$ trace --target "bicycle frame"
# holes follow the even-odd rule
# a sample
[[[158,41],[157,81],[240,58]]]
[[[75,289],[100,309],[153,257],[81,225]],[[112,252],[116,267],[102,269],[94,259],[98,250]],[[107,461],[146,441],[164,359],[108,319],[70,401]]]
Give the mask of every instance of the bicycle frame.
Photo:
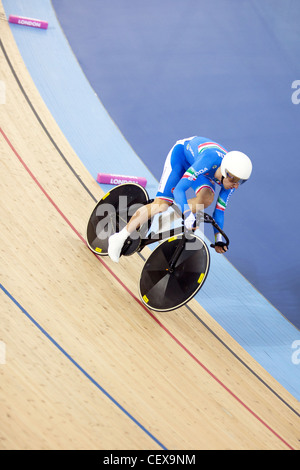
[[[148,308],[159,311],[168,311],[176,309],[192,299],[202,286],[208,274],[210,263],[210,255],[208,247],[203,238],[195,233],[196,229],[189,231],[185,228],[183,215],[178,207],[174,204],[171,209],[178,214],[180,223],[173,225],[174,220],[172,213],[167,227],[161,217],[151,219],[128,237],[120,255],[129,256],[141,251],[145,246],[156,243],[157,245],[149,256],[144,265],[140,278],[140,293],[142,301]],[[131,218],[130,212],[136,211],[135,205],[140,207],[151,203],[147,192],[137,184],[129,183],[115,187],[106,194],[96,205],[89,219],[87,227],[87,245],[95,253],[100,256],[108,256],[108,240],[110,235],[123,229]],[[199,227],[201,222],[211,223],[226,241],[225,245],[229,246],[229,239],[216,223],[212,217],[203,212],[198,212],[195,226]],[[127,196],[129,203],[125,204],[120,203],[120,196]],[[158,228],[155,227],[158,221]]]
[[[106,194],[96,205],[90,217],[87,228],[87,242],[90,249],[94,252],[102,256],[107,255],[107,242],[108,238],[98,237],[97,231],[99,223],[104,221],[104,225],[100,230],[104,230],[107,223],[112,227],[114,231],[118,231],[124,227],[130,219],[128,210],[133,208],[135,204],[143,206],[154,202],[149,197],[146,191],[138,185],[134,183],[126,183],[126,184],[118,186]],[[182,221],[181,225],[171,229],[171,220],[168,228],[163,230],[159,223],[159,229],[154,231],[152,226],[154,219],[150,219],[147,223],[143,224],[138,231],[131,235],[126,241],[122,250],[122,255],[129,256],[134,253],[139,252],[146,246],[157,242],[161,242],[178,236],[182,236],[184,248],[184,240],[189,239],[194,230],[188,232],[185,228],[183,220],[183,215],[178,207],[175,203],[172,207],[172,209]],[[223,236],[226,241],[225,245],[229,246],[229,241],[226,235],[217,225],[212,217],[205,213],[199,213],[197,216],[197,226],[202,221],[211,223]],[[123,204],[121,212],[119,209],[118,199],[121,195],[130,197],[131,205],[127,206]],[[114,209],[109,212],[104,206],[108,204]],[[98,214],[97,212],[103,203],[103,211]]]
[[[189,231],[184,227],[184,223],[182,219],[182,226],[174,228],[167,231],[155,233],[156,232],[152,232],[146,237],[141,239],[139,251],[141,251],[145,246],[170,238],[180,235],[184,235],[183,239],[194,231]],[[208,214],[203,212],[197,214],[197,221],[196,225],[199,225],[202,221],[205,223],[211,223],[213,227],[215,227],[218,232],[220,232],[226,241],[226,246],[229,247],[229,239],[226,234],[218,225],[213,218],[213,217]],[[213,248],[216,246],[212,243],[211,246]]]

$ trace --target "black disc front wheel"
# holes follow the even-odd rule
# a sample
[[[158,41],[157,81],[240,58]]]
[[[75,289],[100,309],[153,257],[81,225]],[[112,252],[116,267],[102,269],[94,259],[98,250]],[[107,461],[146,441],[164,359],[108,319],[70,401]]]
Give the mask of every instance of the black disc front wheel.
[[[205,242],[195,235],[190,235],[182,244],[184,235],[172,238],[163,242],[155,249],[146,262],[142,271],[140,282],[140,295],[144,304],[152,310],[164,312],[176,309],[180,307],[192,299],[203,285],[208,273],[210,264],[210,256],[209,251]]]

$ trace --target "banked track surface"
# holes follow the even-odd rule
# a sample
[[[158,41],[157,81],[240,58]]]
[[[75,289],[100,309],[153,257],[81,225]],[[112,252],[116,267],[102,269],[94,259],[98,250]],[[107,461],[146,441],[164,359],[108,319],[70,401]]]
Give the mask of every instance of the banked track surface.
[[[156,315],[144,308],[137,297],[137,283],[144,259],[136,255],[115,266],[109,259],[95,257],[85,245],[85,233],[88,216],[102,192],[68,144],[40,97],[21,59],[1,10],[1,69],[6,86],[6,104],[1,106],[1,231],[1,339],[6,345],[6,365],[0,365],[1,424],[0,429],[0,448],[5,449],[251,449],[299,449],[299,403],[260,366],[195,302],[171,314]]]

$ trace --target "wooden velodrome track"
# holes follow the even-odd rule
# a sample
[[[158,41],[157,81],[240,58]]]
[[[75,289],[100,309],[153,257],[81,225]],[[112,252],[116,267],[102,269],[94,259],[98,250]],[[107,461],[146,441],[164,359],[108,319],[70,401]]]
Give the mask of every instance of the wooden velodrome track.
[[[1,284],[0,297],[1,319],[0,340],[6,344],[6,363],[0,366],[0,449],[186,449],[300,449],[299,403],[237,344],[195,301],[175,312],[161,315],[152,313],[143,307],[138,299],[138,279],[144,260],[137,254],[115,265],[107,258],[100,259],[90,252],[85,243],[86,224],[91,211],[103,193],[67,142],[39,95],[21,58],[7,23],[0,2],[1,26],[1,80],[6,84],[6,103],[0,105],[1,119],[0,149],[1,221],[0,245],[1,257]]]

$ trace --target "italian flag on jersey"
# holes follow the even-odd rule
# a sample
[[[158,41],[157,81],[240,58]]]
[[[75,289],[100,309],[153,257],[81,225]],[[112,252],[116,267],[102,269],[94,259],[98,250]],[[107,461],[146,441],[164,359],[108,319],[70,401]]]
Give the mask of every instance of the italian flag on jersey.
[[[208,149],[215,149],[219,150],[223,153],[227,153],[227,151],[219,145],[213,142],[206,142],[198,146],[198,154],[199,154]]]
[[[194,169],[192,167],[188,169],[183,176],[183,178],[189,179],[191,181],[196,181],[197,177],[195,173],[196,173]]]
[[[216,208],[217,209],[223,211],[225,211],[226,207],[226,203],[219,197],[217,201]]]

